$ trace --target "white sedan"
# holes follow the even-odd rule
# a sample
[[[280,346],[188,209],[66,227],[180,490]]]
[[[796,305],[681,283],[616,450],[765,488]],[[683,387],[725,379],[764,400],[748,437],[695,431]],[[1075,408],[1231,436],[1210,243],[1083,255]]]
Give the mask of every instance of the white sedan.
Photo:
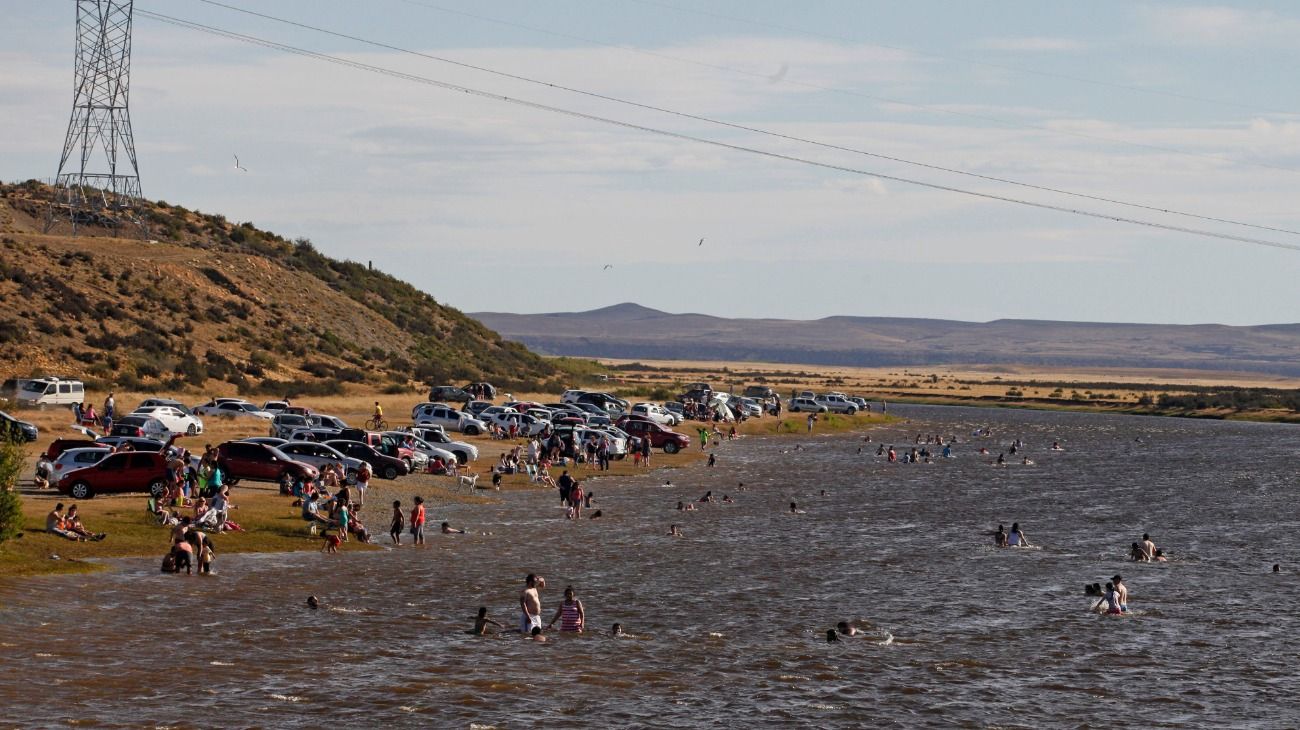
[[[631,414],[645,417],[664,426],[674,426],[679,425],[681,418],[676,414],[659,405],[644,402],[635,404],[631,408]]]
[[[195,435],[203,433],[203,422],[199,417],[185,413],[179,409],[171,406],[147,406],[136,409],[132,415],[148,416],[156,419],[163,423],[170,433],[177,434]]]
[[[198,406],[192,409],[195,414],[205,416],[242,417],[249,417],[269,421],[274,418],[274,414],[257,408],[254,404],[244,401],[238,401],[227,399],[217,399],[206,404]]]

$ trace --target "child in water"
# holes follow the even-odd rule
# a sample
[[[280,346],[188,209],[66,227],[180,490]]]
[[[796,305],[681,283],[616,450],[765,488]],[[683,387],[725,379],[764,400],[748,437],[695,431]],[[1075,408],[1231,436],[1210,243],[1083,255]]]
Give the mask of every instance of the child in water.
[[[487,625],[492,625],[500,628],[504,628],[501,624],[492,619],[487,617],[487,607],[479,607],[477,615],[474,620],[474,627],[470,634],[481,636],[488,635]]]
[[[404,528],[404,514],[401,507],[401,503],[398,499],[393,502],[393,511],[391,519],[390,532],[390,537],[394,545],[400,545],[400,536]]]

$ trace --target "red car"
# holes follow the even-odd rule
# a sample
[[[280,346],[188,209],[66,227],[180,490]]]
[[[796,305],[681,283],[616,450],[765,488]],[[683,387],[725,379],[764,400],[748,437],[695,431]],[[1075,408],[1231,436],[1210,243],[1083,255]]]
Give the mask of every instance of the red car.
[[[43,455],[44,459],[50,462],[55,461],[60,454],[69,449],[103,446],[104,445],[93,440],[85,439],[59,438],[53,441],[46,450]]]
[[[618,427],[632,436],[649,440],[652,447],[662,448],[665,453],[672,454],[689,447],[690,443],[690,438],[666,428],[656,423],[636,417],[623,416],[615,423]]]
[[[89,499],[100,493],[148,492],[155,497],[164,496],[168,475],[166,461],[162,454],[157,452],[122,452],[109,455],[94,465],[72,471],[64,475],[57,483],[58,490],[78,500]]]
[[[229,441],[217,447],[217,463],[226,475],[225,484],[235,485],[242,479],[253,481],[282,482],[287,475],[290,480],[316,480],[319,476],[318,470],[307,464],[295,460],[290,456],[271,446],[260,443],[240,441]]]

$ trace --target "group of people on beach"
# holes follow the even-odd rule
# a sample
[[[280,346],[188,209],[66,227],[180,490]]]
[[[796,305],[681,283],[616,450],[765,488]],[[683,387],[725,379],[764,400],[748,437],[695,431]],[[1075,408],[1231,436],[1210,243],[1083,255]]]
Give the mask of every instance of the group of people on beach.
[[[74,504],[67,508],[66,515],[63,511],[65,504],[59,503],[46,515],[45,530],[49,533],[73,541],[101,541],[107,537],[107,533],[94,533],[87,529],[82,522],[78,513],[78,506]]]

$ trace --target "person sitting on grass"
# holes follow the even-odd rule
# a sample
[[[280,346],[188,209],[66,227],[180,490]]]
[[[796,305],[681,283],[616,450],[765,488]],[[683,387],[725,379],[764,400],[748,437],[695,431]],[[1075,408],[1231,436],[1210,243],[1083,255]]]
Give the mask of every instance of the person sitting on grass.
[[[84,540],[94,541],[98,541],[102,540],[106,537],[106,533],[92,533],[83,526],[78,513],[77,505],[73,504],[68,509],[67,515],[64,521],[64,526],[66,530],[75,534]]]
[[[65,506],[59,502],[52,511],[46,515],[46,531],[64,538],[75,541],[82,540],[79,536],[66,528],[65,519],[62,512]]]
[[[320,514],[319,509],[319,499],[317,494],[313,493],[307,495],[303,502],[302,513],[303,520],[328,528],[337,527],[336,523]]]

